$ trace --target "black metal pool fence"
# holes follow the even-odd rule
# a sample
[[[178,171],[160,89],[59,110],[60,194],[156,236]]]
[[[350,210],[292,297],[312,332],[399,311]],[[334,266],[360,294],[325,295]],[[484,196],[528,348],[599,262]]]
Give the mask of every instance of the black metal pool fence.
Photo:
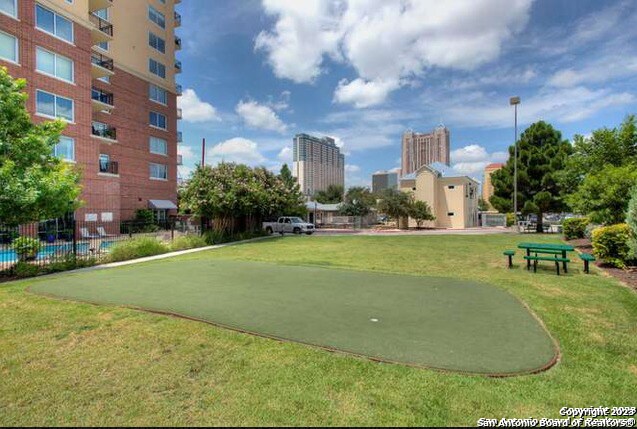
[[[137,221],[101,222],[79,221],[72,218],[32,223],[11,227],[0,225],[0,274],[13,274],[19,262],[43,267],[55,263],[67,262],[71,259],[99,259],[107,255],[115,244],[143,236],[153,237],[164,241],[172,241],[176,236],[184,233],[193,232],[192,225],[177,219],[168,219],[160,221]]]

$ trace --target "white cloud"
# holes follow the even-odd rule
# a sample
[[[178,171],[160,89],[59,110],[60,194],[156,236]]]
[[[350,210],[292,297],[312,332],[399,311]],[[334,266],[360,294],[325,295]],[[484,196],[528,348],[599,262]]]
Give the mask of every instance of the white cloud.
[[[271,107],[264,105],[252,100],[240,101],[237,105],[235,110],[248,126],[255,128],[279,132],[284,133],[287,129],[287,125],[282,121]]]
[[[253,166],[263,164],[267,159],[261,154],[257,143],[248,139],[236,137],[217,144],[207,151],[206,157],[207,163],[215,164],[222,161],[227,162],[232,162],[241,163]]]
[[[385,0],[263,0],[265,12],[277,18],[274,29],[262,32],[257,38],[255,48],[266,52],[268,60],[277,76],[299,82],[311,82],[323,72],[323,64],[326,57],[349,64],[357,71],[359,78],[346,85],[342,81],[335,95],[335,101],[352,103],[360,107],[367,107],[379,103],[401,85],[423,75],[426,70],[436,67],[469,70],[493,60],[499,56],[504,42],[524,28],[528,20],[532,0],[470,0],[447,2],[432,0],[401,0],[389,2]]]
[[[483,147],[479,145],[473,144],[452,151],[451,154],[452,169],[459,174],[477,177],[480,177],[486,166],[491,163],[498,162],[505,162],[508,158],[507,152],[498,152],[490,153]]]
[[[293,152],[291,147],[287,146],[283,148],[282,148],[278,154],[277,157],[278,160],[283,163],[288,163],[288,164],[292,163],[293,159]]]
[[[217,110],[211,104],[201,100],[193,89],[186,89],[181,97],[178,98],[178,107],[182,109],[183,113],[183,120],[189,122],[199,122],[220,121],[221,119],[218,115]]]
[[[338,5],[333,2],[318,0],[263,0],[263,7],[266,13],[278,18],[274,29],[269,32],[263,31],[257,37],[255,43],[255,49],[267,52],[269,62],[276,76],[282,78],[286,78],[298,83],[313,81],[322,71],[323,56],[327,53],[335,54],[338,41],[338,21],[333,18],[335,9]]]
[[[577,69],[571,68],[562,69],[552,75],[549,80],[549,84],[558,87],[571,87],[583,84],[600,83],[627,76],[633,75],[637,73],[637,55],[625,55],[617,55],[605,56],[601,58],[596,57],[594,60]]]
[[[564,122],[573,122],[588,118],[601,110],[609,107],[626,105],[635,102],[635,96],[626,92],[616,92],[606,89],[593,90],[579,86],[572,88],[565,88],[554,90],[541,90],[538,94],[527,99],[523,99],[518,109],[519,124],[526,124],[541,120]],[[437,105],[438,113],[457,126],[467,126],[501,128],[511,127],[513,122],[513,113],[506,97],[495,97],[479,93],[477,94],[460,94],[452,100]]]
[[[389,80],[385,81],[380,80],[376,81],[367,81],[359,78],[349,82],[346,80],[341,80],[334,93],[334,103],[352,104],[358,108],[364,108],[380,104],[386,99],[389,93],[398,88],[401,85],[396,81]]]
[[[361,171],[361,169],[358,165],[350,164],[346,164],[344,167],[345,173],[357,173]]]

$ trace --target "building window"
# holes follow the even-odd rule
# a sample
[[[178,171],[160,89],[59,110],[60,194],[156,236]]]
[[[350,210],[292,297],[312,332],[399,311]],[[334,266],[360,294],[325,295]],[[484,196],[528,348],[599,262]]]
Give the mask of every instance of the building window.
[[[73,23],[69,20],[57,14],[50,10],[43,7],[38,4],[36,7],[36,27],[59,38],[71,43],[74,41],[73,34]]]
[[[167,103],[167,91],[164,89],[152,84],[150,84],[149,89],[149,96],[150,100],[166,105]]]
[[[167,180],[167,166],[163,164],[160,164],[150,163],[150,178],[153,179]]]
[[[455,186],[454,185],[450,185],[449,184],[448,189],[455,189]]]
[[[73,61],[57,54],[50,52],[39,47],[36,47],[36,69],[41,72],[69,82],[74,82],[74,66]]]
[[[149,5],[149,9],[148,14],[149,19],[160,27],[165,29],[165,15],[157,10],[153,6]]]
[[[162,114],[155,112],[150,112],[150,124],[151,126],[166,130],[166,116]]]
[[[0,13],[2,13],[10,16],[14,18],[17,18],[17,0],[0,0]]]
[[[36,111],[38,114],[54,118],[60,118],[68,121],[73,122],[74,118],[74,104],[73,100],[40,90],[36,90]]]
[[[0,58],[6,60],[16,63],[18,63],[18,43],[17,38],[6,33],[0,31]]]
[[[165,65],[151,58],[149,60],[149,71],[154,74],[162,78],[166,78],[166,69]]]
[[[456,214],[453,212],[449,212],[446,214],[450,217],[454,216]]]
[[[163,139],[151,136],[150,139],[150,152],[155,154],[166,155],[167,155],[167,141]]]
[[[74,139],[64,136],[60,136],[59,143],[54,146],[53,151],[54,156],[64,160],[71,161],[75,161],[75,152]]]
[[[162,53],[165,53],[165,40],[163,39],[151,32],[149,32],[149,45],[153,48]]]

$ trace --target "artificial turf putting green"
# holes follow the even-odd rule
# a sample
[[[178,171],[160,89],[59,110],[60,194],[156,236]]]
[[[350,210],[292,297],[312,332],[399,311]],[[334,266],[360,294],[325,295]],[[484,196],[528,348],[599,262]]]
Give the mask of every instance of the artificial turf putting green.
[[[552,338],[525,306],[510,294],[488,284],[445,278],[411,276],[264,263],[197,258],[189,260],[168,260],[108,269],[83,272],[36,280],[30,287],[31,292],[80,301],[128,306],[184,316],[251,333],[314,345],[382,360],[432,368],[483,374],[504,375],[533,372],[550,367],[556,361],[558,352]]]

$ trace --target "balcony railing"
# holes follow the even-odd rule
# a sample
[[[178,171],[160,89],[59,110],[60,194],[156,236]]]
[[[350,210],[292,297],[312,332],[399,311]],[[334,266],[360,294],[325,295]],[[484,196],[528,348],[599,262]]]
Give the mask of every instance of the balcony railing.
[[[113,36],[113,25],[109,22],[91,13],[92,14],[89,14],[90,21],[97,27],[97,29],[111,37]]]
[[[175,43],[176,49],[181,49],[182,47],[182,39],[179,37],[175,36]]]
[[[113,71],[114,69],[114,65],[113,60],[101,54],[96,52],[92,52],[91,55],[91,60],[92,64],[99,66],[108,70]]]
[[[108,104],[106,105],[113,106],[114,104],[114,98],[113,94],[96,88],[92,88],[92,99],[101,103]]]
[[[112,126],[99,122],[92,122],[92,134],[94,136],[111,140],[117,140],[116,128]]]
[[[110,161],[100,160],[99,163],[99,172],[102,173],[108,174],[117,175],[119,174],[118,169],[118,162],[114,161]]]
[[[182,22],[180,13],[174,12],[174,23],[175,27],[177,27],[181,26],[181,22]]]
[[[183,136],[181,131],[178,131],[177,134],[177,141],[178,143],[182,143],[183,141]]]
[[[178,84],[176,84],[176,93],[179,97],[180,96],[183,94],[183,89],[182,85]]]
[[[177,61],[179,60],[175,61],[175,68],[177,73],[181,73],[182,69],[182,65],[181,61]]]
[[[177,165],[179,166],[183,165],[183,156],[180,154],[178,154],[177,157]]]
[[[180,120],[183,118],[183,113],[182,108],[177,108],[177,119]]]

